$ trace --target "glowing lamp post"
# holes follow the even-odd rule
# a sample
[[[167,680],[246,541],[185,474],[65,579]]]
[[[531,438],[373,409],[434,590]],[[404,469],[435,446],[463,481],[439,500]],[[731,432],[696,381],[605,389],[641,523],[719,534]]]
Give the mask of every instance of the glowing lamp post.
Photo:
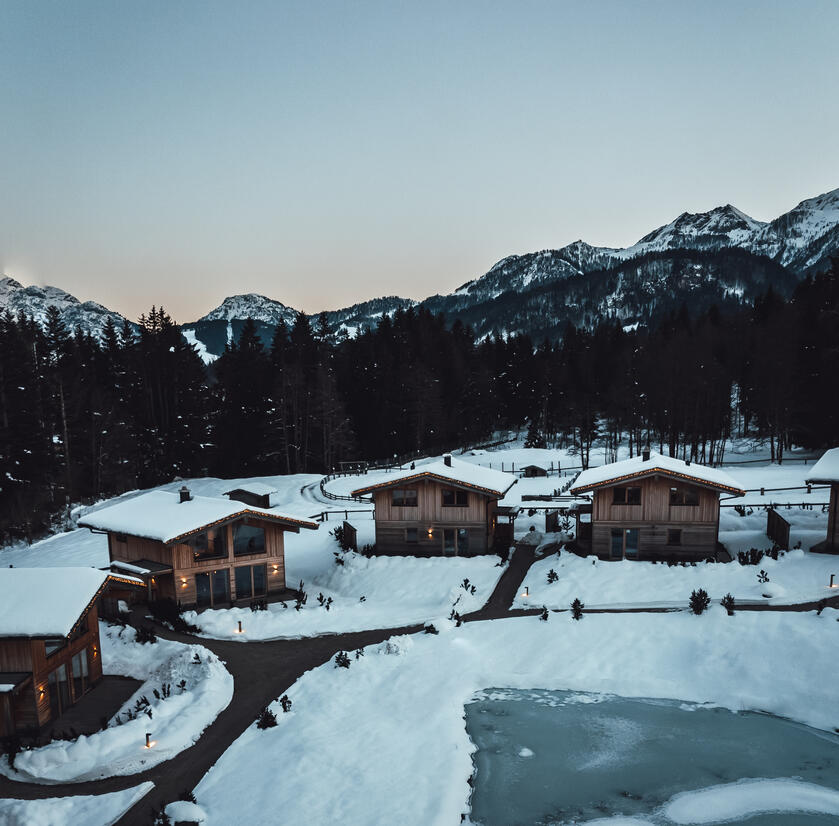
[[[529,596],[529,586],[525,586],[524,590],[521,596],[524,598],[528,598]]]
[[[242,622],[241,620],[238,620],[238,629],[237,633],[243,633]]]
[[[150,732],[146,732],[145,736],[146,740],[145,744],[145,748],[150,749],[154,744],[154,743],[151,739],[151,734]]]

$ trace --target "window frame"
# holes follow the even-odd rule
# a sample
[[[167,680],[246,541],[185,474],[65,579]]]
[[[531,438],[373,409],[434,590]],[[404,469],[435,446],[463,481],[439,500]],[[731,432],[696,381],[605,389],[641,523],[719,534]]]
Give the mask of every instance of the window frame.
[[[699,490],[693,487],[684,485],[670,485],[669,503],[671,507],[698,507],[700,504],[700,499]],[[696,501],[688,501],[689,498]]]
[[[617,505],[638,506],[642,504],[642,490],[641,486],[627,485],[619,485],[612,488],[613,493],[612,498],[612,505]],[[631,497],[630,492],[634,492]],[[637,501],[629,501],[636,499],[637,497]],[[621,495],[619,498],[619,492]]]
[[[468,507],[468,492],[455,488],[442,488],[441,493],[441,507]],[[453,501],[446,502],[447,496]]]
[[[233,523],[232,529],[233,537],[233,558],[238,557],[260,555],[267,553],[267,538],[265,528],[258,525],[251,525],[244,522]],[[261,532],[262,538],[262,547],[254,549],[237,550],[236,546],[237,542],[237,532],[241,532],[244,529]]]
[[[414,508],[418,507],[418,489],[410,487],[408,488],[391,488],[391,507]],[[412,499],[414,501],[406,501]]]

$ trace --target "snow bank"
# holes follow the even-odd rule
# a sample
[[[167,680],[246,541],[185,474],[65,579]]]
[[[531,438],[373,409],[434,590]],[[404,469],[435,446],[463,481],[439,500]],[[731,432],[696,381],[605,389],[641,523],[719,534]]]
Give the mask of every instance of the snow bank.
[[[719,605],[700,617],[687,614],[587,615],[576,623],[567,615],[552,615],[547,623],[531,617],[441,626],[441,634],[400,637],[368,649],[345,670],[330,663],[308,672],[287,691],[294,708],[286,715],[275,702],[279,726],[262,731],[251,725],[201,781],[195,792],[210,825],[262,820],[266,811],[282,812],[288,823],[340,823],[349,826],[398,823],[402,826],[456,823],[467,809],[473,749],[463,722],[464,706],[479,691],[488,687],[565,689],[716,704],[734,711],[754,708],[831,731],[839,718],[839,695],[835,690],[835,661],[825,654],[839,646],[839,612],[827,608],[823,613],[741,613],[729,618]],[[275,783],[276,766],[283,766],[283,783]]]
[[[743,566],[738,563],[701,563],[685,567],[634,561],[600,561],[594,557],[582,558],[568,552],[552,555],[532,565],[514,602],[514,607],[542,607],[566,609],[577,597],[589,608],[640,605],[686,607],[692,590],[704,588],[714,601],[730,592],[739,601],[791,604],[816,600],[836,595],[828,586],[831,572],[839,575],[839,561],[834,557],[793,549],[776,561],[766,557],[756,566]],[[759,570],[766,570],[770,581],[762,585],[757,579]],[[554,570],[560,578],[554,583],[546,582],[549,570]],[[529,597],[523,596],[525,586],[529,591]]]
[[[775,812],[805,812],[839,816],[839,791],[792,779],[780,778],[776,779],[752,779],[730,784],[723,784],[696,791],[687,792],[674,796],[663,808],[663,814],[670,820],[680,824],[706,824],[751,817],[757,814]]]
[[[116,673],[144,680],[143,684],[112,719],[107,729],[70,741],[56,741],[45,746],[21,752],[15,762],[15,770],[0,762],[0,772],[15,780],[47,783],[76,782],[137,773],[170,759],[197,741],[204,730],[231,701],[233,693],[233,679],[216,656],[202,647],[161,640],[154,644],[142,645],[134,642],[134,629],[126,628],[119,637],[118,628],[102,625],[101,636],[103,661],[107,673]],[[143,711],[135,712],[136,704],[142,697],[148,699],[151,718]],[[145,748],[146,731],[152,734],[153,748]],[[171,685],[171,696],[163,697],[163,684]],[[183,690],[177,686],[182,680],[186,682]],[[161,696],[155,697],[155,688]]]
[[[247,607],[184,613],[185,621],[198,625],[203,635],[213,638],[248,641],[302,637],[409,625],[448,617],[453,607],[461,615],[478,609],[486,602],[505,567],[499,566],[497,556],[465,558],[367,557],[354,553],[343,554],[344,566],[337,565],[332,555],[337,546],[330,536],[326,555],[321,552],[319,565],[310,568],[311,580],[301,574],[308,597],[307,604],[298,612],[290,602],[286,607],[281,603],[270,604],[267,611],[252,612]],[[317,602],[318,593],[333,601],[328,611]],[[242,622],[243,633],[238,633],[238,621]],[[469,579],[469,588],[462,587],[465,579]],[[289,574],[289,583],[298,584]]]
[[[110,826],[153,788],[154,783],[148,782],[129,789],[106,794],[32,800],[0,799],[0,822],[6,826],[67,826],[67,824],[84,824],[84,826]]]
[[[175,801],[165,806],[165,813],[174,825],[181,822],[200,823],[206,821],[206,814],[197,804],[187,801]]]

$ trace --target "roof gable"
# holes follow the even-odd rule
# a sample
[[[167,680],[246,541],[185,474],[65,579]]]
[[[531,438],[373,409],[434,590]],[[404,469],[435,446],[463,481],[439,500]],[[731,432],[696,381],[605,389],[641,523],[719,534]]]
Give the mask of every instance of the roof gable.
[[[501,498],[518,481],[516,477],[503,472],[452,459],[450,464],[437,460],[411,468],[403,468],[387,476],[383,481],[354,490],[352,495],[356,496],[390,488],[409,482],[425,480],[436,481],[472,490],[494,498]]]
[[[652,452],[646,461],[640,456],[583,471],[570,489],[571,494],[583,493],[601,487],[608,487],[628,481],[659,475],[676,480],[742,496],[746,491],[724,471]]]
[[[79,526],[160,541],[166,544],[173,544],[203,530],[244,517],[251,516],[270,521],[292,530],[302,528],[317,529],[317,523],[311,521],[285,515],[272,510],[243,505],[240,501],[209,497],[196,496],[182,503],[178,493],[156,490],[122,501],[87,514],[79,520]]]

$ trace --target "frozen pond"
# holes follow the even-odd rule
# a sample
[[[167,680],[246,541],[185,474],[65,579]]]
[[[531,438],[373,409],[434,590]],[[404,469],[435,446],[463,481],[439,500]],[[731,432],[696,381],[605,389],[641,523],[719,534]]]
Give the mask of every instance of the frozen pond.
[[[750,826],[835,826],[839,821],[839,737],[771,716],[658,700],[643,700],[553,691],[487,690],[465,707],[467,732],[478,750],[474,757],[476,771],[470,822],[487,826],[548,826],[598,821],[598,826],[687,823],[735,823]]]

